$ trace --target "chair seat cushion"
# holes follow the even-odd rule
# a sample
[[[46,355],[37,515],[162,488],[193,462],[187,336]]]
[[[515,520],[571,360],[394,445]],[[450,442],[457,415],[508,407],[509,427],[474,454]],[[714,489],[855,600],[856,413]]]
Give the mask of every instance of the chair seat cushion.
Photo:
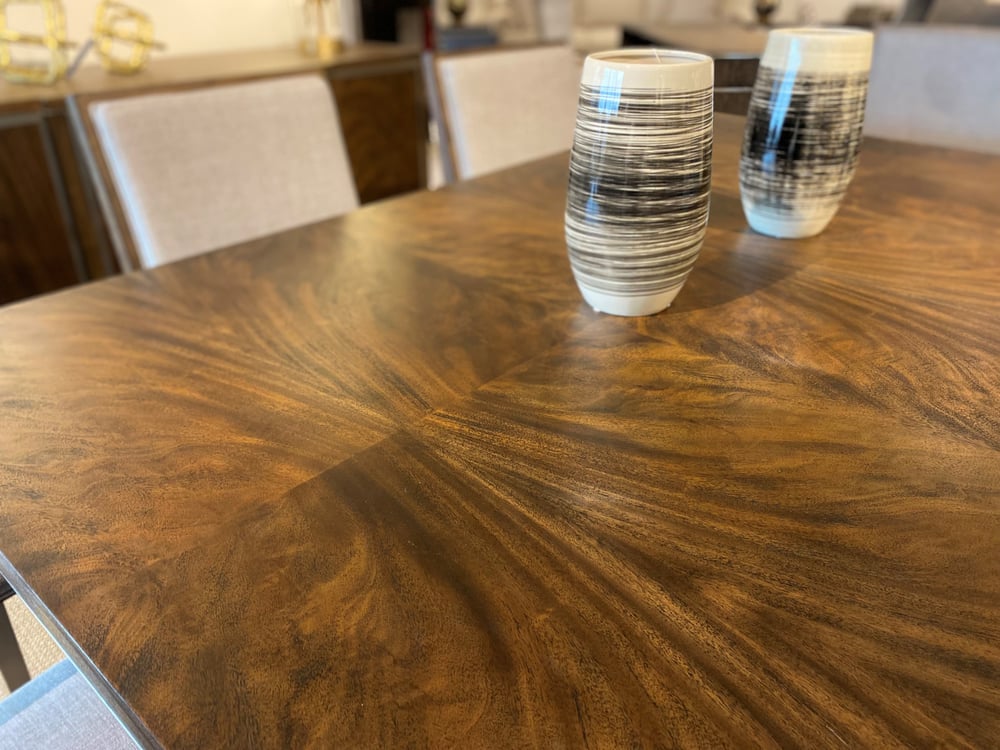
[[[97,694],[69,660],[64,660],[29,682],[0,703],[0,750],[135,750],[136,744]]]

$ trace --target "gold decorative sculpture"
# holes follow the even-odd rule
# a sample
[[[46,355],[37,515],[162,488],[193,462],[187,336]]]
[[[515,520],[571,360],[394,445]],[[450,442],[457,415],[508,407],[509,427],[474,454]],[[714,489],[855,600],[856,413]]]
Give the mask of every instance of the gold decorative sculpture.
[[[303,53],[309,56],[328,60],[343,49],[343,43],[339,0],[300,0],[302,16],[302,40],[301,45]]]
[[[116,0],[102,0],[98,6],[93,34],[97,53],[104,68],[110,72],[120,74],[129,74],[137,72],[143,68],[147,60],[151,48],[163,49],[164,44],[154,41],[152,21],[148,15]],[[127,45],[128,53],[126,57],[116,57],[116,44]]]
[[[770,16],[777,10],[779,4],[778,0],[755,0],[754,7],[759,24],[763,26],[770,26]]]
[[[448,10],[452,16],[454,25],[457,27],[462,26],[463,19],[468,9],[468,0],[448,0],[447,4]]]
[[[66,23],[64,9],[60,0],[0,0],[0,71],[7,80],[17,83],[52,84],[61,78],[66,72],[68,65],[66,50],[73,45],[66,40]],[[40,7],[43,15],[44,28],[39,34],[9,29],[7,16],[9,8],[19,5]],[[14,46],[21,47],[26,54],[23,62],[17,62],[13,50]],[[45,60],[39,60],[37,54],[33,57],[30,52],[44,50]]]

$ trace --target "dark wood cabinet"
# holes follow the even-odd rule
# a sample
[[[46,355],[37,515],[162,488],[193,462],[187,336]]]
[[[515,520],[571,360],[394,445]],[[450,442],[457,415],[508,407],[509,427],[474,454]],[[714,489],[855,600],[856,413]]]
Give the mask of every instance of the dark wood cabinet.
[[[411,70],[400,70],[376,76],[357,75],[352,71],[331,71],[331,83],[338,106],[346,144],[360,198],[363,203],[426,187],[426,148],[427,120],[421,74]]]
[[[66,209],[64,185],[47,115],[41,105],[0,109],[0,303],[18,299],[25,296],[54,290],[77,282],[87,273],[82,265],[76,233]]]
[[[82,69],[73,80],[48,87],[16,86],[0,81],[0,305],[119,272],[86,170],[67,118],[66,100],[73,95],[109,92],[147,93],[161,89],[313,71],[327,74],[336,98],[357,188],[363,203],[422,188],[427,184],[425,158],[426,112],[418,49],[391,44],[366,43],[349,48],[328,63],[309,59],[287,50],[270,50],[183,57],[154,61],[136,76],[115,77],[99,69]]]

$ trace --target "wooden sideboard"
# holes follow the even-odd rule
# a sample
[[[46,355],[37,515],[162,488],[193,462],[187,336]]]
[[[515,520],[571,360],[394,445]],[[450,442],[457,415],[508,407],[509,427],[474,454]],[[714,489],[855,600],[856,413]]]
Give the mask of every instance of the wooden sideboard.
[[[328,77],[336,98],[357,188],[363,203],[425,187],[426,106],[420,70],[420,49],[387,43],[365,43],[346,49],[331,61],[310,60],[291,50],[267,50],[180,57],[152,61],[144,71],[132,76],[114,76],[98,68],[81,68],[71,81],[49,86],[17,86],[0,80],[0,305],[119,272],[84,163],[68,123],[66,100],[73,95],[128,91],[144,93],[162,88],[242,80],[318,70]]]

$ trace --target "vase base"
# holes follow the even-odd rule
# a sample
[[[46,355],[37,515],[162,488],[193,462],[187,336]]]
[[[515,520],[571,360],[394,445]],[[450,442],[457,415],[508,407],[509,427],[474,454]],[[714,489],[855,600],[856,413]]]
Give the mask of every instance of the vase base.
[[[665,292],[650,295],[638,296],[627,296],[615,295],[590,289],[577,284],[585,300],[596,311],[618,316],[636,317],[652,315],[660,312],[669,307],[680,291],[682,284]]]
[[[836,212],[799,218],[795,217],[778,217],[759,213],[744,206],[744,210],[748,223],[755,232],[767,236],[784,239],[790,239],[811,237],[820,234],[828,225]]]

